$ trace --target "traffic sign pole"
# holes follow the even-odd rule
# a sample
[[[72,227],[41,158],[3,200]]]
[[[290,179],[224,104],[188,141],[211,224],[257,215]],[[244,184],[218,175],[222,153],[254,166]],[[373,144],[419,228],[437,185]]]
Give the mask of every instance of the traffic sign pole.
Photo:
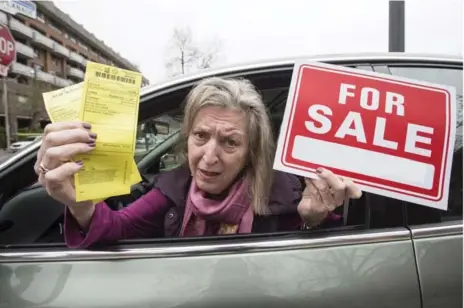
[[[2,78],[2,100],[4,108],[4,113],[5,131],[6,145],[6,149],[9,149],[10,145],[11,138],[10,127],[9,115],[8,100],[7,83],[6,81],[7,77],[5,76],[3,77]]]
[[[0,75],[3,76],[2,85],[2,101],[4,108],[4,114],[6,146],[8,150],[10,144],[10,140],[11,136],[10,129],[9,113],[8,102],[8,92],[7,85],[8,71],[10,67],[16,60],[16,50],[15,41],[9,29],[5,25],[0,25]]]

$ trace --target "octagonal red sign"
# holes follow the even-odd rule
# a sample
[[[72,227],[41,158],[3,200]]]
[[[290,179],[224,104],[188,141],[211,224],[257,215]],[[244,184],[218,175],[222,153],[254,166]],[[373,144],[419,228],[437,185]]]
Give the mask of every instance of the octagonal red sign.
[[[15,41],[9,29],[5,25],[0,25],[0,75],[6,76],[9,67],[16,59],[16,52]]]

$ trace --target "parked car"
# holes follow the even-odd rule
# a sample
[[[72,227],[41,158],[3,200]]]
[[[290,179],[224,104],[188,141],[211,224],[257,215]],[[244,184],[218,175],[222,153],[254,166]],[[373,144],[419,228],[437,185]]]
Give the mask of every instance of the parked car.
[[[25,148],[41,138],[41,136],[30,136],[25,138],[23,139],[25,140],[18,141],[11,144],[8,151],[15,152],[19,151]]]
[[[275,233],[193,238],[157,238],[128,240],[90,250],[69,249],[63,244],[63,206],[49,197],[37,181],[33,166],[40,143],[33,144],[0,165],[0,307],[236,307],[404,307],[413,308],[462,307],[463,286],[462,221],[463,172],[462,155],[462,57],[397,53],[379,53],[313,57],[307,59],[454,86],[458,95],[458,125],[450,187],[449,210],[443,211],[365,192],[361,199],[351,201],[348,208],[339,210],[345,213],[346,222],[344,226],[331,229]],[[277,133],[282,118],[295,58],[209,70],[143,88],[139,112],[140,123],[163,117],[179,123],[184,99],[194,83],[207,76],[247,77],[261,90]],[[164,164],[159,161],[172,155],[177,134],[171,134],[138,159],[138,167],[145,183],[150,181]],[[124,207],[145,192],[145,186],[140,183],[133,186],[131,195],[110,198],[106,201],[114,210]],[[428,112],[425,100],[423,112]]]

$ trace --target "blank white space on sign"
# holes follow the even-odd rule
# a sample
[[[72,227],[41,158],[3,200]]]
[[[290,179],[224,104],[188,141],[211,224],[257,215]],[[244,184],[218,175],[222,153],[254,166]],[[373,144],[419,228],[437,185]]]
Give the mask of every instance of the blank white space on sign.
[[[433,165],[419,162],[408,159],[363,149],[310,138],[305,136],[296,136],[292,153],[292,157],[296,159],[318,165],[323,165],[364,175],[421,188],[428,189],[432,189],[435,169]],[[308,151],[308,149],[318,149],[314,151]]]

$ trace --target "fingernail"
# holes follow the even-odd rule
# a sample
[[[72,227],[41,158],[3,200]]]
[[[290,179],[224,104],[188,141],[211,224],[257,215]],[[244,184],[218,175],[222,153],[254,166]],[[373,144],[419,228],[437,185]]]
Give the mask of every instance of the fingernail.
[[[95,139],[97,138],[97,134],[95,133],[89,133],[90,138]]]
[[[91,129],[91,124],[87,123],[84,123],[82,124],[85,129]]]
[[[90,142],[89,145],[91,147],[95,147],[96,145],[96,143],[94,142]]]
[[[83,165],[83,161],[78,161],[74,162],[78,165],[82,165],[81,166]]]
[[[316,169],[317,173],[322,173],[323,172],[323,168],[320,167]]]

